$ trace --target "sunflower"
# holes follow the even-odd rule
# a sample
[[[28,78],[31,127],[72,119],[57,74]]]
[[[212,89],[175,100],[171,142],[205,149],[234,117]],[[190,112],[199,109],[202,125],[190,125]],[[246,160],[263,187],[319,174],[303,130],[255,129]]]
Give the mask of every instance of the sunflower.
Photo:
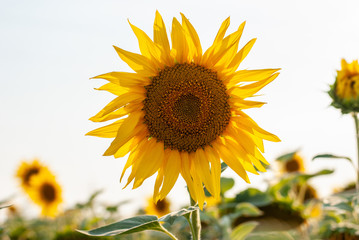
[[[43,216],[54,217],[58,212],[58,208],[62,201],[62,193],[61,186],[57,182],[54,175],[49,172],[42,172],[31,179],[31,188],[29,194],[30,198],[38,205],[43,209],[41,213]]]
[[[165,198],[156,202],[154,202],[152,198],[149,198],[145,210],[146,214],[153,215],[160,217],[169,213],[170,213],[170,202]]]
[[[29,163],[27,162],[22,162],[18,169],[16,173],[16,177],[20,179],[21,185],[25,192],[28,192],[31,187],[30,182],[31,184],[31,178],[44,171],[49,171],[47,167],[42,164],[36,159],[33,160],[33,161]]]
[[[358,60],[354,60],[351,64],[347,63],[345,59],[342,59],[341,64],[341,70],[337,71],[337,75],[335,83],[331,87],[329,93],[333,100],[332,105],[333,106],[341,109],[343,114],[351,112],[359,112],[359,65]]]
[[[285,161],[281,161],[280,164],[281,172],[286,173],[301,172],[305,172],[305,167],[303,158],[297,153],[294,153],[292,156]]]
[[[278,76],[277,69],[245,70],[237,70],[238,66],[248,54],[256,39],[250,40],[243,48],[238,51],[239,42],[245,23],[241,24],[235,32],[224,37],[230,22],[229,17],[223,22],[212,45],[203,53],[199,38],[194,28],[187,18],[182,14],[182,23],[173,17],[171,36],[171,47],[161,15],[156,11],[152,41],[142,30],[129,23],[137,38],[141,54],[132,53],[114,46],[120,58],[133,69],[135,73],[123,72],[112,72],[94,77],[110,81],[98,89],[107,91],[118,96],[89,120],[101,122],[113,119],[119,120],[86,134],[106,138],[115,138],[103,155],[107,156],[122,157],[130,153],[121,176],[131,167],[131,171],[126,186],[133,181],[133,189],[142,185],[143,181],[157,172],[153,198],[155,202],[164,199],[170,191],[180,175],[185,179],[192,198],[202,209],[205,197],[203,183],[214,198],[219,199],[220,189],[221,159],[249,184],[249,179],[246,171],[257,174],[256,168],[262,172],[266,171],[261,163],[269,164],[262,155],[263,150],[263,139],[278,142],[279,138],[261,128],[242,110],[261,107],[264,103],[245,99],[252,96]]]

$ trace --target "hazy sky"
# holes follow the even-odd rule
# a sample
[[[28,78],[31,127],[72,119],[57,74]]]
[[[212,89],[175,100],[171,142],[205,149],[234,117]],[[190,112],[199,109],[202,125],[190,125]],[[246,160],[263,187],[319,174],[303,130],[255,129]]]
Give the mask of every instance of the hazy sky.
[[[115,97],[110,94],[93,90],[106,81],[88,79],[93,76],[112,71],[130,71],[120,59],[111,45],[115,45],[132,52],[139,52],[137,41],[126,19],[152,36],[152,27],[156,9],[160,11],[169,32],[173,16],[180,19],[180,11],[187,16],[198,32],[204,49],[210,46],[222,21],[230,15],[231,19],[230,33],[234,31],[243,21],[248,21],[239,46],[244,46],[248,40],[257,37],[257,42],[239,69],[282,68],[281,73],[277,79],[261,91],[262,96],[256,98],[269,103],[261,108],[247,111],[263,128],[276,134],[282,139],[282,143],[265,143],[265,156],[271,163],[280,154],[300,148],[302,154],[310,164],[309,172],[327,167],[336,169],[336,173],[328,178],[323,177],[314,181],[322,194],[329,194],[331,188],[355,179],[355,174],[346,161],[309,161],[315,154],[328,152],[355,158],[356,154],[353,121],[350,116],[342,116],[338,110],[328,107],[331,101],[326,92],[334,81],[342,57],[350,61],[359,58],[359,0],[302,0],[298,1],[284,0],[271,0],[195,1],[191,0],[173,1],[158,0],[154,1],[101,1],[79,0],[46,1],[2,0],[0,10],[0,69],[1,73],[0,104],[0,200],[16,193],[16,201],[25,201],[14,175],[17,168],[22,160],[30,160],[37,157],[52,169],[63,187],[65,206],[87,199],[90,193],[98,189],[104,189],[102,201],[113,202],[129,199],[137,206],[144,204],[144,198],[152,196],[154,178],[147,180],[143,186],[136,190],[129,188],[122,190],[124,183],[119,184],[119,178],[126,159],[101,157],[111,140],[84,136],[89,131],[103,125],[87,120]],[[181,179],[169,195],[177,205],[186,203],[186,197],[174,197],[185,192],[184,183]],[[267,175],[250,175],[250,179],[258,186]],[[249,186],[236,176],[236,190]],[[232,170],[227,170],[224,175],[235,176]]]

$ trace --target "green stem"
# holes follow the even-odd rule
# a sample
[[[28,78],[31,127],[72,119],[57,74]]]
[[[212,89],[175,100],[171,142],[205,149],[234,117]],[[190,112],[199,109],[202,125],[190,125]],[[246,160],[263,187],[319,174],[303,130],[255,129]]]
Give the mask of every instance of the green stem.
[[[161,225],[162,231],[168,235],[170,238],[171,236],[171,239],[175,240],[179,240],[165,228]]]
[[[192,227],[191,227],[193,238],[193,240],[200,240],[201,238],[201,228],[200,213],[198,208],[197,210],[193,211],[191,215]],[[191,201],[191,205],[194,206],[196,204],[190,196]]]
[[[352,114],[355,122],[356,132],[357,149],[357,165],[358,163],[356,170],[357,174],[356,187],[357,193],[359,196],[359,125],[358,116],[356,112],[352,112],[354,113]]]

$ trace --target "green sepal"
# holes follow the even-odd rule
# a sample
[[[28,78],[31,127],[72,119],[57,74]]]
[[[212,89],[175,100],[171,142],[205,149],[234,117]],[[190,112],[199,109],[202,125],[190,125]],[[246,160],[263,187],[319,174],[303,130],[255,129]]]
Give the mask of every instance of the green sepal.
[[[291,160],[292,158],[293,160],[294,155],[299,151],[297,150],[293,152],[292,152],[282,155],[275,160],[281,162],[286,162]]]

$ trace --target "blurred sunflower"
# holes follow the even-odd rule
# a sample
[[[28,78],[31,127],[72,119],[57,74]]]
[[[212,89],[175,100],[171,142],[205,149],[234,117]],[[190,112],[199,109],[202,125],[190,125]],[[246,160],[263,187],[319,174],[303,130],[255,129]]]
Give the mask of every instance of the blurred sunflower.
[[[29,192],[30,198],[38,205],[43,209],[41,213],[43,216],[54,217],[58,212],[58,208],[62,201],[62,193],[61,186],[57,182],[54,175],[53,175],[48,171],[46,172],[42,172],[31,179],[31,188]]]
[[[332,105],[333,106],[341,109],[343,114],[351,112],[359,112],[359,65],[358,60],[355,60],[349,64],[345,59],[342,59],[341,64],[341,70],[337,71],[337,75],[335,83],[331,87],[329,93],[333,100]]]
[[[47,167],[42,164],[36,159],[35,159],[31,162],[21,162],[21,164],[18,169],[16,173],[16,177],[20,179],[21,185],[25,192],[28,192],[30,187],[31,187],[30,182],[31,184],[31,178],[44,171],[49,171]]]
[[[145,210],[146,214],[151,215],[155,215],[159,217],[160,217],[169,213],[170,213],[170,202],[165,198],[156,202],[154,202],[152,198],[149,198]]]
[[[295,151],[281,156],[276,159],[279,163],[279,169],[281,173],[287,173],[300,172],[302,173],[306,171],[304,161],[303,159],[297,151]]]
[[[284,163],[282,166],[282,172],[288,172],[286,173],[297,172],[305,172],[304,160],[303,159],[298,153],[294,154],[292,158],[285,162]]]
[[[138,39],[141,55],[129,52],[117,47],[115,49],[122,60],[128,64],[136,73],[112,72],[94,77],[110,81],[97,90],[105,90],[118,96],[90,120],[100,122],[121,118],[113,123],[87,133],[87,135],[109,138],[115,138],[103,155],[107,156],[122,157],[130,153],[122,174],[121,179],[128,168],[133,167],[126,186],[134,180],[133,189],[141,186],[143,181],[157,172],[157,176],[154,189],[154,201],[165,199],[177,180],[180,173],[185,180],[192,198],[202,209],[205,197],[203,183],[214,198],[218,199],[220,194],[221,159],[248,183],[249,179],[246,171],[257,174],[256,168],[262,172],[266,171],[261,163],[269,164],[262,155],[263,150],[263,139],[276,142],[280,141],[278,137],[262,129],[247,115],[241,110],[261,107],[264,103],[244,99],[253,96],[261,89],[276,78],[278,69],[242,70],[237,71],[238,66],[248,54],[256,39],[250,40],[243,48],[238,51],[239,42],[245,23],[241,24],[236,32],[224,37],[230,22],[229,17],[223,22],[211,47],[203,53],[199,38],[193,26],[182,13],[182,24],[175,17],[172,22],[171,49],[164,23],[160,14],[156,12],[154,24],[153,41],[141,30],[130,23],[132,29]]]
[[[307,183],[301,183],[303,184],[298,184],[294,186],[294,190],[297,196],[299,196],[303,202],[314,199],[318,199],[318,194],[315,188],[311,185]]]

